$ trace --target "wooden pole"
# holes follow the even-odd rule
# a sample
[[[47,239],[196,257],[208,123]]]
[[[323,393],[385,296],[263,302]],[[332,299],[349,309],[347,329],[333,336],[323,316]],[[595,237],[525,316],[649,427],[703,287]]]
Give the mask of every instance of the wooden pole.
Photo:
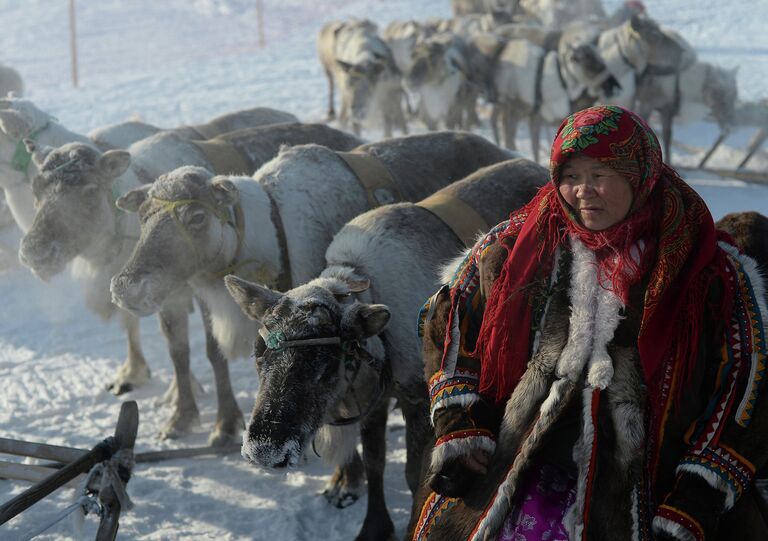
[[[87,472],[95,465],[112,457],[115,452],[120,449],[133,447],[138,427],[138,409],[135,401],[130,401],[122,404],[115,435],[104,440],[98,444],[89,452],[44,479],[4,504],[0,508],[0,525],[4,524],[48,495],[81,474]],[[119,516],[119,501],[117,512]]]
[[[88,471],[96,464],[111,457],[116,448],[116,444],[113,438],[108,438],[98,444],[84,456],[57,471],[4,504],[0,508],[0,525],[5,523],[79,475]]]
[[[264,15],[263,0],[256,0],[257,10],[257,26],[258,44],[262,49],[265,45],[264,26]]]
[[[108,486],[99,493],[99,499],[105,509],[94,541],[112,541],[116,538],[121,510],[121,503],[112,486]],[[133,449],[137,434],[139,420],[137,403],[133,400],[122,404],[120,415],[116,428],[114,438],[117,442],[117,450]],[[126,477],[125,481],[126,485],[128,481]],[[130,471],[125,473],[130,475]]]
[[[23,464],[5,461],[0,461],[0,478],[7,479],[11,479],[30,482],[34,484],[39,482],[59,470],[56,469],[37,465]],[[79,476],[63,486],[67,488],[76,488],[80,481],[81,477]]]
[[[74,461],[87,453],[88,449],[82,449],[16,440],[5,438],[0,438],[0,453],[44,459],[66,464]]]
[[[73,85],[77,88],[79,83],[78,76],[78,62],[76,36],[76,19],[75,0],[69,0],[70,46],[71,53],[72,75]]]

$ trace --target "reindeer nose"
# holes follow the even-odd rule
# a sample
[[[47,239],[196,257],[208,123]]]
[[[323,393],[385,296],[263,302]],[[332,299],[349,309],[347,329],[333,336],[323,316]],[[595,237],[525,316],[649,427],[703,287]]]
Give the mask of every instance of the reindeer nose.
[[[25,239],[23,239],[19,252],[19,259],[22,264],[33,270],[37,270],[45,264],[55,262],[59,256],[60,248],[57,242],[52,242],[40,244],[31,242]]]
[[[131,310],[137,308],[147,297],[147,292],[149,283],[146,276],[135,277],[125,273],[121,273],[113,277],[110,284],[110,289],[113,303],[123,308]]]

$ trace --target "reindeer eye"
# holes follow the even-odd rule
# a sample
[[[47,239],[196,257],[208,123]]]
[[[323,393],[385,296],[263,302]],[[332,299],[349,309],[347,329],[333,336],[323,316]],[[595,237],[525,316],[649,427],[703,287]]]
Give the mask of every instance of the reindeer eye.
[[[95,185],[91,184],[87,184],[83,186],[82,191],[84,195],[88,195],[89,196],[94,194],[98,191],[98,187]]]
[[[205,211],[200,210],[193,213],[188,220],[188,225],[194,227],[203,225],[206,219],[206,215]]]

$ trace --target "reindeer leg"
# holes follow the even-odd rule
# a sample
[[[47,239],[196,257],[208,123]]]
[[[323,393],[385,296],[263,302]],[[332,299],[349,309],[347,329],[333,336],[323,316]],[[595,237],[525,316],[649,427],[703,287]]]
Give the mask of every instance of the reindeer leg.
[[[125,311],[120,310],[121,321],[122,325],[126,332],[128,340],[128,348],[126,360],[119,370],[115,378],[106,388],[116,395],[120,395],[146,383],[150,377],[150,370],[147,364],[142,351],[140,342],[139,321],[137,317]]]
[[[190,355],[188,325],[188,304],[176,302],[164,305],[158,313],[161,329],[168,343],[169,352],[174,368],[174,385],[176,392],[175,409],[171,417],[160,433],[161,438],[177,438],[191,432],[200,422],[200,417],[192,389],[192,381],[190,369]]]
[[[325,71],[328,82],[329,96],[328,108],[327,119],[329,121],[335,119],[334,98],[334,80],[332,72],[327,69]]]
[[[327,484],[322,494],[328,502],[338,508],[345,508],[351,505],[357,501],[364,491],[365,472],[362,459],[356,450],[350,459],[347,463],[337,466],[333,475]]]
[[[220,350],[218,343],[213,335],[209,309],[201,300],[197,299],[201,314],[206,336],[206,353],[213,370],[216,384],[217,398],[217,420],[214,430],[209,437],[209,445],[221,447],[240,441],[244,423],[243,416],[235,399],[231,384],[228,368],[228,362]]]
[[[406,479],[411,493],[415,495],[421,483],[425,469],[424,463],[427,458],[427,452],[434,442],[433,432],[428,414],[429,408],[428,392],[425,383],[420,381],[420,385],[416,388],[397,390],[398,400],[406,425],[406,449],[407,453],[406,468]]]
[[[501,106],[497,103],[493,103],[491,112],[490,121],[495,144],[500,145],[501,143],[499,130],[498,126],[499,118],[501,114]]]
[[[368,485],[368,504],[362,528],[354,541],[378,541],[391,539],[394,532],[394,525],[388,513],[384,497],[383,482],[383,473],[386,460],[386,428],[389,400],[380,400],[380,402],[362,423],[361,430],[363,453],[363,457]]]
[[[502,115],[502,121],[504,129],[504,141],[506,148],[513,150],[517,150],[516,145],[516,133],[518,120],[516,114],[512,112],[512,106],[508,105],[504,107]]]
[[[538,163],[540,151],[540,139],[541,117],[538,113],[532,113],[529,118],[529,128],[534,161]]]

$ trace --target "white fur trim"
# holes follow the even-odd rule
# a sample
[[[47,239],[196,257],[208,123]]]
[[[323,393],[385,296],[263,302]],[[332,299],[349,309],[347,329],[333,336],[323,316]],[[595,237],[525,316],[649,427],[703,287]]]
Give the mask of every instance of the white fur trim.
[[[589,357],[594,327],[594,317],[596,310],[596,299],[598,294],[597,273],[597,267],[593,253],[575,238],[571,237],[571,245],[573,253],[572,275],[569,293],[571,304],[571,311],[568,341],[559,358],[556,371],[558,377],[565,377],[575,382],[579,380]]]
[[[578,381],[586,363],[589,367],[587,381],[591,387],[605,389],[613,379],[613,367],[612,360],[607,350],[607,345],[612,339],[621,319],[620,310],[624,307],[622,302],[609,288],[600,285],[598,278],[599,269],[593,252],[572,236],[571,245],[574,256],[570,291],[571,311],[568,341],[558,361],[557,372],[558,376]]]
[[[481,399],[478,393],[468,393],[443,399],[442,399],[435,403],[432,408],[430,414],[430,418],[434,427],[434,417],[439,411],[448,407],[456,405],[466,409],[467,408]]]
[[[469,436],[469,437],[453,439],[439,445],[433,449],[431,459],[431,465],[432,471],[439,471],[442,466],[448,461],[459,457],[466,456],[477,450],[483,450],[491,454],[495,451],[496,443],[492,438],[485,436]]]
[[[583,521],[583,513],[586,495],[586,488],[591,459],[592,445],[594,438],[595,427],[592,422],[592,398],[593,389],[586,386],[582,392],[583,397],[582,412],[582,434],[573,449],[573,458],[578,470],[576,493],[576,498],[573,504],[564,517],[563,524],[568,532],[571,539],[581,539],[584,526]]]
[[[671,536],[678,541],[697,541],[695,536],[681,525],[675,522],[665,518],[656,516],[652,522],[652,528],[654,533],[657,534],[664,533]]]
[[[724,510],[726,511],[731,509],[735,503],[737,496],[732,486],[724,479],[707,468],[693,464],[686,464],[678,465],[676,472],[678,474],[683,472],[695,475],[706,481],[709,486],[725,495]]]

